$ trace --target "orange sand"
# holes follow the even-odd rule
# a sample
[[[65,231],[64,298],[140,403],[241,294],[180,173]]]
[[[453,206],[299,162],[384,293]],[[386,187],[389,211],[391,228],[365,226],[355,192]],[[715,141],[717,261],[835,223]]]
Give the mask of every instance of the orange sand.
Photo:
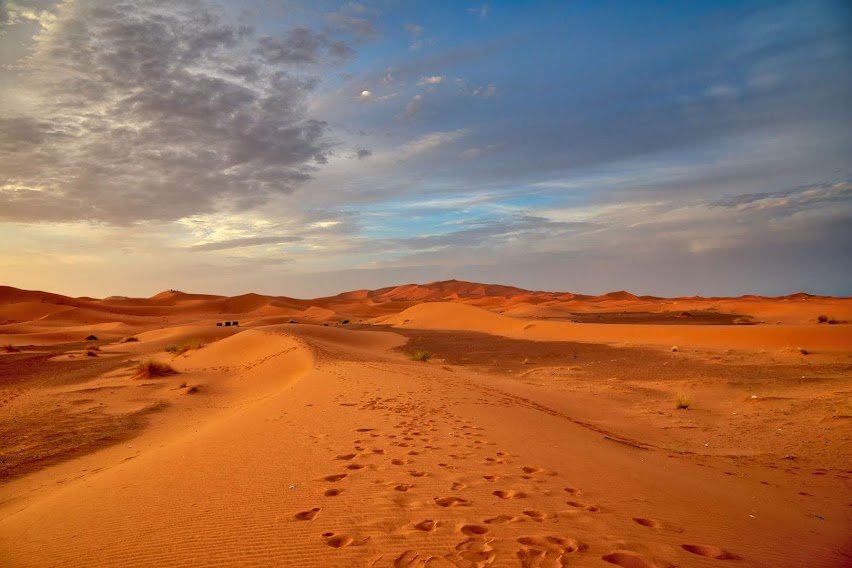
[[[842,322],[852,319],[851,300],[797,295],[783,298],[693,299],[638,298],[625,292],[589,297],[452,281],[348,293],[312,301],[250,294],[234,298],[166,292],[148,299],[78,299],[0,287],[0,345],[11,344],[20,350],[0,355],[0,566],[625,566],[845,566],[852,562],[849,472],[852,329],[847,323],[817,324],[820,313]],[[170,364],[177,374],[147,378],[135,376],[134,363],[146,357]],[[750,317],[752,325],[693,323],[705,313]],[[434,357],[427,363],[408,360],[408,352],[427,347]],[[196,347],[176,356],[164,348],[196,339]],[[674,409],[678,392],[691,397],[689,410]],[[216,327],[223,320],[240,320],[239,328]],[[634,315],[657,323],[623,323]],[[601,323],[576,322],[589,313]]]

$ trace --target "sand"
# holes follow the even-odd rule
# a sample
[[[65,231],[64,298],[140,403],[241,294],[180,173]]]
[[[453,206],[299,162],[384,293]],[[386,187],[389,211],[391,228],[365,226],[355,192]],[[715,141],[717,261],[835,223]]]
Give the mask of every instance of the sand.
[[[592,297],[450,281],[304,300],[250,294],[234,298],[166,292],[150,298],[77,299],[10,288],[0,288],[0,343],[15,346],[0,353],[0,561],[3,566],[704,566],[844,566],[852,563],[850,494],[852,347],[851,300],[798,295],[781,298],[671,299],[640,297],[624,292]],[[176,374],[141,378],[134,365],[145,358],[167,363]],[[417,349],[431,352],[429,362],[412,361],[408,355]],[[224,320],[240,320],[240,327],[216,327]],[[674,408],[680,394],[690,408]],[[817,323],[823,313],[838,323]]]

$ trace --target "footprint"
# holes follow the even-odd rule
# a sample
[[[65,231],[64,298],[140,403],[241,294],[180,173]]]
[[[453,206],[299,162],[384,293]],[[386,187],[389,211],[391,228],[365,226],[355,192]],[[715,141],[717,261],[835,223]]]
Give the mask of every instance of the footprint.
[[[655,529],[658,529],[662,527],[662,523],[656,520],[652,519],[633,517],[633,521],[643,526]]]
[[[546,514],[544,512],[536,510],[528,510],[523,512],[523,514],[529,517],[533,520],[538,522],[542,522],[546,518]]]
[[[500,515],[486,519],[483,523],[490,524],[506,524],[523,520],[520,518],[515,516],[505,515]]]
[[[346,466],[347,469],[354,470],[359,470],[365,467],[365,465],[361,464],[357,464],[353,463]]]
[[[321,509],[317,507],[310,510],[301,512],[294,515],[295,519],[303,521],[310,521],[316,518]]]
[[[525,536],[517,539],[519,543],[525,546],[547,550],[561,553],[570,552],[576,552],[580,547],[578,543],[572,539],[568,539],[556,536]]]
[[[342,474],[336,474],[325,476],[327,477],[321,478],[325,481],[330,482],[336,482],[341,480],[348,476],[344,473]]]
[[[350,453],[352,454],[345,454],[339,455],[334,459],[339,460],[350,460],[356,457],[358,455],[354,453]]]
[[[705,545],[683,544],[681,548],[693,554],[719,560],[741,560],[740,556],[722,549],[718,547],[710,545]]]
[[[399,484],[394,487],[394,490],[402,492],[405,492],[409,490],[409,489],[414,486],[410,484]]]
[[[502,499],[515,499],[526,498],[527,494],[523,492],[511,490],[496,490],[492,494]]]
[[[578,495],[581,493],[579,489],[572,487],[569,486],[564,488],[565,491],[573,495]]]
[[[426,532],[431,532],[435,530],[438,526],[439,522],[432,520],[423,520],[415,525],[415,529]]]
[[[427,473],[426,472],[416,471],[413,470],[408,472],[412,477],[422,477],[427,475]]]
[[[482,477],[484,478],[484,479],[490,482],[494,482],[500,479],[500,477],[495,475],[487,475]]]
[[[606,562],[625,568],[658,568],[656,564],[646,559],[641,555],[635,552],[626,550],[617,550],[601,557]]]
[[[593,505],[587,505],[583,503],[575,501],[568,501],[565,503],[572,507],[585,509],[586,511],[593,512],[600,512],[600,507]]]
[[[370,432],[375,430],[375,428],[360,428],[355,431],[357,432]]]
[[[394,465],[404,465],[405,463],[406,462],[400,459],[394,459],[390,462]]]
[[[334,548],[343,548],[349,546],[359,546],[365,544],[369,539],[369,537],[361,539],[355,539],[354,537],[344,534],[337,534],[332,532],[328,532],[321,535],[325,538],[326,544]]]
[[[457,497],[451,496],[453,497],[434,498],[435,503],[443,507],[466,506],[471,506],[471,501],[463,498]]]
[[[460,527],[460,532],[468,536],[480,536],[489,532],[487,528],[479,525],[471,524],[467,524]]]
[[[466,489],[467,485],[461,482],[453,482],[451,489],[454,491]]]
[[[324,495],[328,497],[331,497],[339,495],[344,491],[341,489],[333,488],[325,491]]]

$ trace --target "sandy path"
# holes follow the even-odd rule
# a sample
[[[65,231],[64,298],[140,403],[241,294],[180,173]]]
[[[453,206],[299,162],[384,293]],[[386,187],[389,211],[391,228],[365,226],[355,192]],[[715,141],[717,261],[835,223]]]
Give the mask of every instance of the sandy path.
[[[569,401],[550,397],[545,390],[456,368],[410,362],[384,350],[394,343],[376,333],[375,339],[354,341],[350,331],[311,329],[311,356],[300,342],[240,349],[240,357],[211,350],[199,352],[199,372],[230,377],[219,412],[206,422],[163,435],[134,458],[36,496],[26,496],[27,478],[0,489],[0,544],[4,566],[519,566],[717,566],[726,555],[734,566],[839,566],[849,561],[847,531],[851,519],[845,503],[821,502],[819,520],[794,492],[684,460],[614,442],[569,420]],[[225,404],[245,388],[253,393],[238,404]]]

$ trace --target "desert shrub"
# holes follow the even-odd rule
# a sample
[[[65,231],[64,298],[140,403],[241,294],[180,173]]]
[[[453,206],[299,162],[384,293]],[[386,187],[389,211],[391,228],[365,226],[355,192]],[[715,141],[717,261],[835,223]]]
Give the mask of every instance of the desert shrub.
[[[425,350],[415,350],[411,355],[411,360],[416,361],[427,362],[432,356],[430,352]]]
[[[136,337],[130,336],[132,337],[128,337],[122,340],[122,343],[139,342],[139,339]]]
[[[85,338],[86,341],[97,341],[98,339],[98,337],[94,335],[90,335]]]
[[[343,325],[346,325],[350,323],[350,320],[346,319],[345,319],[341,321],[342,326]]]
[[[683,393],[678,393],[675,399],[675,409],[688,409],[692,405],[693,401],[691,396],[687,394]]]
[[[810,352],[806,349],[802,347],[798,347],[797,350],[800,354],[804,355],[808,355],[809,353]]]
[[[203,345],[201,338],[191,338],[179,344],[171,345],[165,348],[165,351],[176,355],[180,355],[188,351],[200,349]]]
[[[146,360],[138,363],[136,370],[136,378],[149,378],[169,376],[178,373],[175,369],[169,365],[152,360]]]
[[[19,348],[11,344],[4,344],[2,348],[4,352],[9,353],[13,353],[18,352],[21,350]]]
[[[98,353],[94,350],[88,350],[86,354],[89,357],[98,357]]]
[[[823,314],[819,315],[817,319],[818,323],[826,323],[829,321],[829,317],[826,315]]]

